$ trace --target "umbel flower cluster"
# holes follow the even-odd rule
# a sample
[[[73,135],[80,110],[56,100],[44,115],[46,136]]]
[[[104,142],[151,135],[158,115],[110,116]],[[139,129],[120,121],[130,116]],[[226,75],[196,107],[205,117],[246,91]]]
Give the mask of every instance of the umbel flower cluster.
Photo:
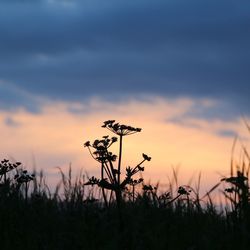
[[[93,159],[100,163],[101,167],[101,178],[91,177],[85,185],[97,185],[102,188],[104,200],[107,206],[107,200],[106,196],[107,190],[111,191],[111,196],[114,191],[116,199],[118,206],[121,201],[122,193],[125,189],[127,185],[134,186],[144,181],[141,177],[137,180],[132,178],[136,173],[144,171],[144,166],[141,165],[146,161],[150,161],[152,158],[143,153],[141,162],[136,165],[137,166],[131,167],[129,166],[125,168],[126,173],[124,178],[125,179],[121,180],[122,168],[122,159],[123,137],[126,136],[141,132],[141,128],[137,128],[117,123],[113,120],[109,120],[104,122],[103,126],[101,127],[106,128],[113,133],[117,135],[117,137],[104,136],[100,139],[95,140],[92,144],[89,140],[83,146],[87,147]],[[110,151],[110,148],[115,142],[119,142],[119,154],[118,156],[114,154]]]
[[[137,128],[130,126],[125,125],[117,123],[115,123],[115,120],[108,120],[107,122],[106,120],[102,126],[103,128],[107,128],[108,129],[112,132],[118,135],[130,135],[139,132],[141,132],[141,128]]]
[[[15,169],[22,164],[20,163],[22,162],[18,162],[12,163],[8,160],[7,159],[3,159],[0,163],[0,182],[4,176],[4,182],[6,182],[7,174],[9,172]]]
[[[13,163],[6,159],[4,159],[0,161],[0,196],[4,196],[8,195],[11,191],[15,190],[16,191],[20,191],[21,194],[23,189],[24,193],[24,196],[26,203],[28,198],[28,194],[29,182],[34,180],[35,179],[35,175],[34,174],[30,174],[27,170],[19,169],[22,165],[22,163],[21,162],[17,162]],[[13,171],[17,171],[15,175],[13,175]]]
[[[108,149],[113,143],[117,141],[117,139],[116,137],[112,137],[110,140],[109,136],[102,136],[104,137],[100,140],[95,140],[91,145],[90,141],[88,141],[83,145],[88,148],[91,155],[94,159],[101,163],[109,162],[110,161],[116,161],[117,156],[108,151]],[[93,151],[90,150],[92,147]]]
[[[16,170],[17,172],[17,173],[14,177],[14,179],[18,184],[27,183],[33,180],[34,180],[35,176],[34,174],[30,174],[27,170],[19,169],[17,168],[23,164],[21,162],[17,162],[13,163],[6,159],[4,159],[0,161],[0,180],[1,182],[3,178],[3,182],[6,183],[7,181],[7,173],[11,172],[12,170]]]
[[[34,174],[29,174],[27,170],[21,170],[23,171],[19,174],[16,174],[14,178],[19,184],[26,183],[30,182],[30,181],[34,180],[35,176]]]

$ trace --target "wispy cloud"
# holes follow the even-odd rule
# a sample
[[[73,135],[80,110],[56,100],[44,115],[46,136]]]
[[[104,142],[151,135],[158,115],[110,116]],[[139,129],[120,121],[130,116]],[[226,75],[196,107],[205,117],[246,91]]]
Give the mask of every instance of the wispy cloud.
[[[0,110],[6,110],[11,111],[24,108],[30,112],[34,112],[36,113],[40,111],[42,104],[41,100],[42,98],[38,96],[35,96],[21,88],[13,84],[4,82],[0,78]]]

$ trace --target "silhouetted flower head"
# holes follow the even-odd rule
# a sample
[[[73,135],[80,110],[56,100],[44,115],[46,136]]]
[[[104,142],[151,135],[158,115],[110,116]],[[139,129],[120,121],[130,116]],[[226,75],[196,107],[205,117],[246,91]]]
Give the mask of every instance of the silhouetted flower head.
[[[96,140],[91,144],[90,140],[83,144],[86,148],[87,146],[89,150],[94,159],[100,162],[111,161],[116,161],[117,156],[108,151],[108,149],[113,143],[117,141],[117,138],[115,137],[109,138],[109,136],[103,136],[101,140],[98,139]],[[94,149],[92,153],[91,151],[91,147],[92,148]]]
[[[117,155],[115,155],[111,152],[109,152],[108,159],[109,159],[114,162],[116,161],[117,157]]]
[[[178,190],[178,193],[181,195],[189,195],[191,192],[191,190],[182,186],[180,186]]]
[[[127,177],[131,177],[133,174],[133,170],[129,165],[126,169],[126,173]]]
[[[230,183],[239,187],[241,187],[245,185],[244,182],[248,180],[249,179],[245,176],[239,171],[237,171],[237,176],[233,177],[235,176],[228,177],[230,178],[224,178],[220,180],[223,181]]]
[[[150,159],[152,158],[143,153],[142,155],[144,159],[144,160],[148,161],[152,160]]]
[[[112,143],[117,142],[118,138],[117,140],[117,137],[113,137],[111,138],[112,142]]]
[[[103,127],[106,128],[104,127],[109,127],[113,125],[115,122],[115,120],[108,120],[103,122],[105,123],[101,126]]]
[[[96,149],[102,149],[106,148],[106,149],[110,147],[113,143],[117,141],[117,138],[115,137],[109,138],[109,136],[103,136],[102,139],[96,139],[92,144],[90,143],[92,142],[88,141],[84,143],[84,147],[92,147]]]
[[[142,166],[138,166],[138,170],[140,171],[144,171],[144,167]]]
[[[97,184],[101,181],[99,180],[93,176],[88,180],[89,181],[84,184],[85,185],[89,185],[93,186],[94,185],[99,185]]]
[[[90,141],[88,141],[84,143],[84,147],[88,147],[91,146]]]
[[[128,183],[130,185],[135,186],[143,182],[143,178],[136,179],[132,179],[132,177]]]
[[[143,185],[142,189],[144,189],[142,190],[146,192],[149,191],[153,191],[153,187],[150,185]]]
[[[9,160],[5,159],[1,161],[0,164],[0,176],[5,174],[10,171],[16,168],[21,165],[21,162],[19,162],[11,163]]]
[[[14,180],[15,178],[17,182],[21,184],[23,183],[27,183],[32,180],[34,180],[35,176],[34,174],[29,174],[27,170],[21,170],[23,171],[19,174],[16,174],[14,178]]]
[[[112,184],[108,182],[106,178],[104,178],[100,180],[96,178],[94,176],[90,178],[89,181],[84,184],[85,185],[89,185],[93,186],[94,185],[98,185],[100,187],[111,190],[115,190],[115,186]]]
[[[117,123],[115,123],[115,120],[108,120],[107,122],[106,120],[102,126],[102,127],[107,128],[114,133],[120,136],[130,135],[139,132],[141,132],[141,128],[137,128],[130,126]]]

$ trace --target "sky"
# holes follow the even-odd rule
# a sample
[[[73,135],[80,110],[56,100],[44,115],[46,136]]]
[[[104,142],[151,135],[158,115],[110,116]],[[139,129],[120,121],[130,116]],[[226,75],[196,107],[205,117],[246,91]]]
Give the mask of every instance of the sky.
[[[82,146],[84,142],[108,134],[101,127],[103,121],[111,119],[144,129],[139,134],[126,138],[124,164],[136,164],[140,159],[142,152],[152,155],[152,160],[146,170],[145,176],[152,181],[166,182],[172,167],[180,166],[184,182],[201,171],[208,186],[220,178],[218,173],[227,175],[229,169],[232,145],[236,134],[240,138],[238,144],[246,145],[249,135],[243,120],[250,118],[249,80],[250,50],[250,1],[206,0],[202,1],[194,0],[135,0],[131,1],[113,0],[102,1],[98,0],[0,0],[0,128],[1,134],[0,157],[5,158],[12,157],[23,162],[28,169],[36,165],[38,169],[44,169],[52,179],[58,174],[57,165],[65,169],[71,164],[76,173],[81,167],[90,174],[99,175],[98,168]]]

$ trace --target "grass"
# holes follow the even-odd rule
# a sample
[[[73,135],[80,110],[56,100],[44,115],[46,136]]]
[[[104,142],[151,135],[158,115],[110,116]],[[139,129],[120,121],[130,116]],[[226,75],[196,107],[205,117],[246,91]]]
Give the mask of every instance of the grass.
[[[25,183],[18,187],[18,183],[9,176],[1,187],[0,208],[0,235],[1,249],[97,249],[226,249],[249,249],[250,243],[250,226],[249,205],[241,215],[235,213],[234,207],[229,211],[221,211],[216,209],[212,202],[207,201],[206,205],[201,205],[200,201],[196,199],[196,195],[188,195],[189,190],[186,186],[176,192],[169,190],[159,195],[157,189],[149,185],[137,194],[134,199],[129,199],[129,193],[125,194],[122,210],[123,228],[119,230],[119,216],[116,203],[112,202],[106,209],[101,193],[98,197],[90,195],[94,192],[98,194],[97,187],[84,186],[84,176],[77,177],[73,182],[70,169],[67,175],[60,171],[62,179],[57,191],[52,196],[44,180],[42,172],[29,182],[28,198],[26,192]],[[59,190],[63,190],[63,195],[56,194]],[[173,192],[174,198],[169,194]]]
[[[109,161],[106,165],[102,158],[97,159],[101,165],[101,169],[106,171],[110,178],[105,180],[111,185],[107,186],[95,177],[88,179],[81,173],[73,180],[71,165],[67,174],[58,168],[61,180],[52,194],[47,184],[43,172],[35,173],[30,173],[23,169],[20,162],[12,163],[5,159],[0,162],[0,249],[5,250],[17,249],[34,250],[62,250],[66,249],[113,250],[121,249],[128,250],[148,250],[152,249],[167,250],[232,250],[245,250],[250,249],[250,219],[249,186],[248,180],[250,161],[246,155],[246,159],[239,164],[232,161],[229,177],[224,177],[201,198],[199,191],[202,184],[200,174],[195,188],[188,186],[179,186],[177,169],[173,169],[173,176],[170,180],[167,190],[160,193],[158,185],[154,186],[145,183],[143,179],[132,179],[133,175],[145,169],[141,164],[126,170],[126,176],[123,181],[119,173],[122,169],[120,160],[117,169]],[[212,193],[220,187],[224,187],[221,193],[225,200],[224,205],[218,208],[213,201]],[[105,144],[108,137],[94,145],[99,150],[98,146]],[[107,156],[107,154],[99,151],[97,157]],[[148,155],[143,155],[144,161],[149,159]],[[105,177],[105,172],[101,173],[103,180]],[[243,152],[247,155],[247,151],[243,147]]]

